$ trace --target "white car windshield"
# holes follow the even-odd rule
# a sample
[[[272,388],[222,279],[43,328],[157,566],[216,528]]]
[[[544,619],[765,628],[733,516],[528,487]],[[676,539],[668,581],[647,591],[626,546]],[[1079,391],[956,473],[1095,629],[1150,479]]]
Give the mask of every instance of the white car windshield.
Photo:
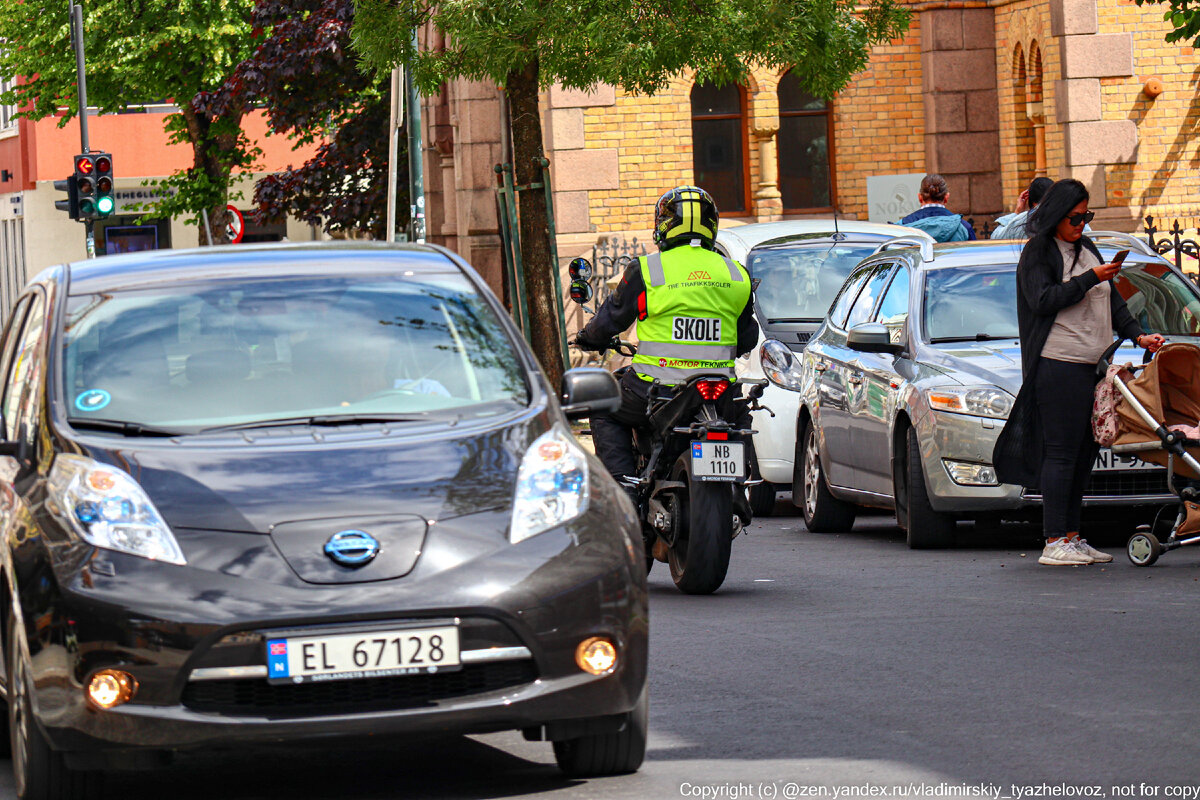
[[[267,421],[324,417],[348,420],[394,415],[429,418],[495,414],[528,402],[528,390],[518,356],[495,314],[463,276],[450,274],[403,278],[343,274],[337,276],[228,280],[70,297],[63,335],[63,400],[72,424],[118,422],[187,432]]]
[[[876,244],[843,244],[813,243],[801,245],[764,247],[752,250],[746,266],[752,278],[758,282],[755,298],[763,322],[820,322],[854,266],[874,252]]]

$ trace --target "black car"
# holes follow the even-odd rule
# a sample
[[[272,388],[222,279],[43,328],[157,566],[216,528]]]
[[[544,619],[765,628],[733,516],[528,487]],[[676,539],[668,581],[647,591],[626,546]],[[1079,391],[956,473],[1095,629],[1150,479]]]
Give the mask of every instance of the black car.
[[[571,436],[568,419],[620,404],[615,380],[599,369],[570,370],[556,398],[506,313],[467,264],[440,247],[359,244],[219,247],[118,256],[50,268],[32,280],[10,313],[0,346],[0,498],[4,685],[18,792],[22,798],[82,796],[107,769],[161,766],[188,748],[363,735],[471,733],[520,728],[528,738],[552,741],[558,764],[571,775],[629,772],[641,765],[646,737],[647,598],[640,529],[624,492]]]

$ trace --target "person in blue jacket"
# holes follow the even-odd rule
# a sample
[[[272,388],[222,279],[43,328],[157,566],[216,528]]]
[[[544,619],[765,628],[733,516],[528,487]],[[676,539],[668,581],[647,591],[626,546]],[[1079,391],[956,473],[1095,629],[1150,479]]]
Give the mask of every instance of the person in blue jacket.
[[[951,242],[977,239],[977,235],[971,224],[961,216],[950,211],[946,208],[949,192],[945,179],[940,174],[932,173],[925,175],[921,182],[918,197],[921,207],[901,220],[899,224],[920,229],[928,233],[938,242]]]

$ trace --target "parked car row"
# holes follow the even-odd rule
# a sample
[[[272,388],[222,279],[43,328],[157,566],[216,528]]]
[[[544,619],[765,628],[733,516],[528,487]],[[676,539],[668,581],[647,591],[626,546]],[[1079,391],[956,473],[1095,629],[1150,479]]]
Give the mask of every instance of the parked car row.
[[[990,456],[1020,387],[1021,373],[1016,306],[1016,267],[1023,242],[934,243],[927,235],[891,226],[839,221],[837,232],[815,233],[832,221],[746,225],[721,236],[727,254],[744,259],[756,286],[756,308],[765,339],[739,368],[741,375],[765,375],[778,390],[763,395],[770,412],[756,412],[754,420],[761,473],[773,488],[758,490],[756,510],[769,513],[776,487],[790,487],[811,531],[848,530],[861,506],[894,510],[912,548],[950,545],[957,521],[964,519],[992,522],[1010,516],[1026,516],[1040,505],[1039,495],[997,481]],[[1200,291],[1194,283],[1137,238],[1121,233],[1093,232],[1092,236],[1106,258],[1119,248],[1133,250],[1115,284],[1145,329],[1163,334],[1171,341],[1200,342]],[[1172,502],[1164,470],[1128,455],[1116,456],[1106,448],[1100,453],[1083,501],[1089,506],[1138,507]],[[806,256],[816,263],[792,273],[820,293],[810,275],[846,276],[816,321],[811,298],[800,299],[778,272],[780,263],[800,264]],[[873,250],[849,268],[839,262],[839,249],[858,240]],[[1142,351],[1127,346],[1116,354],[1117,362],[1142,359]],[[884,227],[894,235],[872,242]]]

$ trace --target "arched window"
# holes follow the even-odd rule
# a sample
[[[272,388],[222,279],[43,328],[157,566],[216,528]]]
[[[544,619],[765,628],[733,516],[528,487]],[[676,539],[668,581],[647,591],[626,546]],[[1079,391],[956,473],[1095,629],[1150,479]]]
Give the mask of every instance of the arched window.
[[[778,136],[779,187],[782,197],[783,208],[788,211],[804,211],[833,208],[834,202],[833,185],[832,116],[829,103],[804,91],[798,79],[790,71],[781,78],[778,88],[780,127]]]
[[[695,184],[712,195],[721,214],[744,214],[749,210],[748,159],[745,117],[745,91],[737,84],[728,84],[720,88],[710,84],[696,84],[691,91],[694,178]]]

